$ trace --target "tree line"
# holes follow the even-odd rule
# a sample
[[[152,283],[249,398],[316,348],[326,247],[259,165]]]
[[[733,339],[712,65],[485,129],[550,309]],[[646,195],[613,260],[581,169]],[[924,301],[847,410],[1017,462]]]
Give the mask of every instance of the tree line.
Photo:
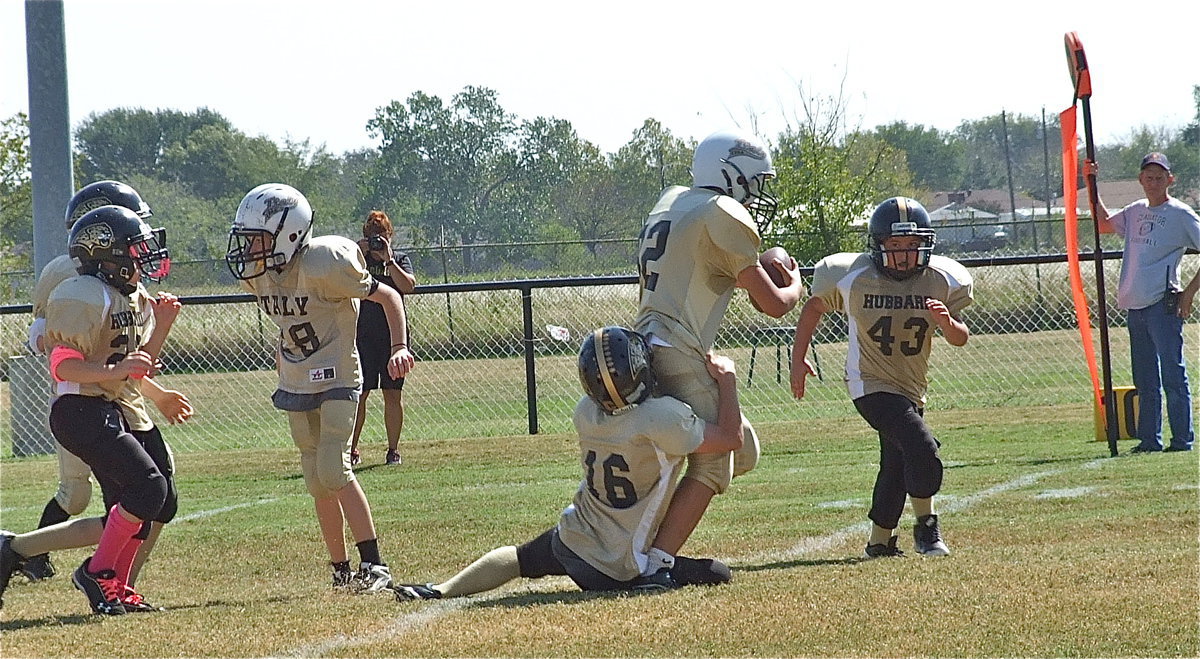
[[[122,108],[90,115],[74,130],[76,186],[108,177],[128,182],[140,191],[169,229],[175,259],[214,259],[223,256],[230,217],[245,192],[263,181],[283,181],[303,191],[317,210],[317,232],[356,236],[368,209],[386,209],[410,245],[581,242],[593,257],[606,240],[633,238],[663,186],[688,183],[693,139],[678,136],[654,118],[648,118],[614,154],[580,137],[568,120],[550,117],[522,118],[504,109],[495,90],[470,85],[447,100],[421,91],[377,109],[365,129],[377,145],[337,155],[308,139],[280,143],[242,133],[217,111]],[[764,136],[774,149],[781,206],[770,241],[783,244],[804,263],[836,250],[862,248],[851,224],[883,198],[902,193],[928,202],[936,192],[1008,187],[1010,163],[1014,190],[1041,201],[1061,194],[1058,117],[999,114],[966,121],[950,132],[900,121],[868,129],[850,125],[842,98],[802,98],[797,118],[776,136]],[[27,116],[18,113],[0,122],[0,270],[30,269],[32,230]],[[1195,86],[1196,118],[1184,128],[1139,126],[1117,143],[1099,146],[1103,179],[1133,178],[1142,154],[1161,149],[1171,158],[1177,178],[1175,195],[1184,197],[1200,183],[1200,86]],[[494,270],[501,252],[464,249],[468,271]]]

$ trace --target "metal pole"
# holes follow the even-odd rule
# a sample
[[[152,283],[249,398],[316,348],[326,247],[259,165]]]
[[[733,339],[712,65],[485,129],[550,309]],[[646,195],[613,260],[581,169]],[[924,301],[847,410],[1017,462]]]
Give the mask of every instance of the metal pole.
[[[26,0],[25,4],[30,136],[34,254],[34,270],[38,273],[50,260],[66,252],[67,233],[63,218],[65,206],[74,193],[65,47],[64,10],[62,0]]]
[[[538,434],[539,427],[538,422],[536,375],[534,347],[533,318],[531,298],[533,288],[526,286],[521,288],[521,295],[523,322],[523,347],[526,369],[527,399],[527,407],[529,430],[529,434]]]

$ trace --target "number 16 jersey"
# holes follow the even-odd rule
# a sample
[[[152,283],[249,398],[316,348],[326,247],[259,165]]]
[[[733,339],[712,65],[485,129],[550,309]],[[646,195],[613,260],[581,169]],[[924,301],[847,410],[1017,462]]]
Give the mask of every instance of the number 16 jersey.
[[[926,299],[933,298],[944,302],[954,318],[973,301],[971,276],[961,264],[949,258],[933,255],[927,268],[907,279],[896,281],[882,274],[874,265],[869,253],[838,253],[826,257],[815,265],[811,289],[813,297],[819,297],[833,310],[845,313],[848,319],[848,345],[845,379],[852,400],[880,391],[902,395],[923,406],[928,386],[928,366],[935,326],[931,312],[925,307]]]

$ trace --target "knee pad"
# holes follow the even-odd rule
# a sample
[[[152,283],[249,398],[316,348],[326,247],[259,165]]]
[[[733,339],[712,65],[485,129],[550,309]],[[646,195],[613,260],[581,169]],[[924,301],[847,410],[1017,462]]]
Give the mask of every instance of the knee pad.
[[[743,414],[742,419],[743,447],[733,453],[732,477],[738,477],[754,469],[757,465],[760,458],[760,445],[756,432]]]
[[[688,463],[684,476],[693,479],[711,489],[717,494],[723,494],[729,487],[733,474],[733,453],[720,453],[718,454],[692,454],[687,457]]]
[[[177,514],[178,506],[177,492],[173,486],[173,484],[169,484],[166,499],[158,515],[153,520],[163,524],[170,523]]]
[[[70,516],[76,516],[84,512],[90,501],[92,487],[91,478],[91,468],[81,459],[58,445],[59,483],[55,498],[61,508]]]
[[[85,511],[89,503],[92,489],[90,479],[85,478],[81,480],[69,480],[60,481],[54,498],[63,511],[70,516],[77,516]]]
[[[152,468],[136,481],[128,486],[120,498],[120,504],[128,511],[142,520],[151,520],[158,517],[167,499],[168,487],[166,479],[156,468]]]
[[[539,578],[558,573],[553,567],[558,565],[558,561],[554,556],[550,539],[557,528],[551,528],[532,540],[521,545],[516,548],[520,576],[524,578]]]

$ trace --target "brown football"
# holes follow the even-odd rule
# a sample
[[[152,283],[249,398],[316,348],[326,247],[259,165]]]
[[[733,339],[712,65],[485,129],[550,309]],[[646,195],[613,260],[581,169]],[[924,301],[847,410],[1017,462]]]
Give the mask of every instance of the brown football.
[[[759,256],[759,262],[775,285],[782,288],[787,285],[784,275],[777,268],[772,261],[778,259],[789,269],[795,269],[796,265],[795,261],[782,246],[777,246],[766,250]]]

